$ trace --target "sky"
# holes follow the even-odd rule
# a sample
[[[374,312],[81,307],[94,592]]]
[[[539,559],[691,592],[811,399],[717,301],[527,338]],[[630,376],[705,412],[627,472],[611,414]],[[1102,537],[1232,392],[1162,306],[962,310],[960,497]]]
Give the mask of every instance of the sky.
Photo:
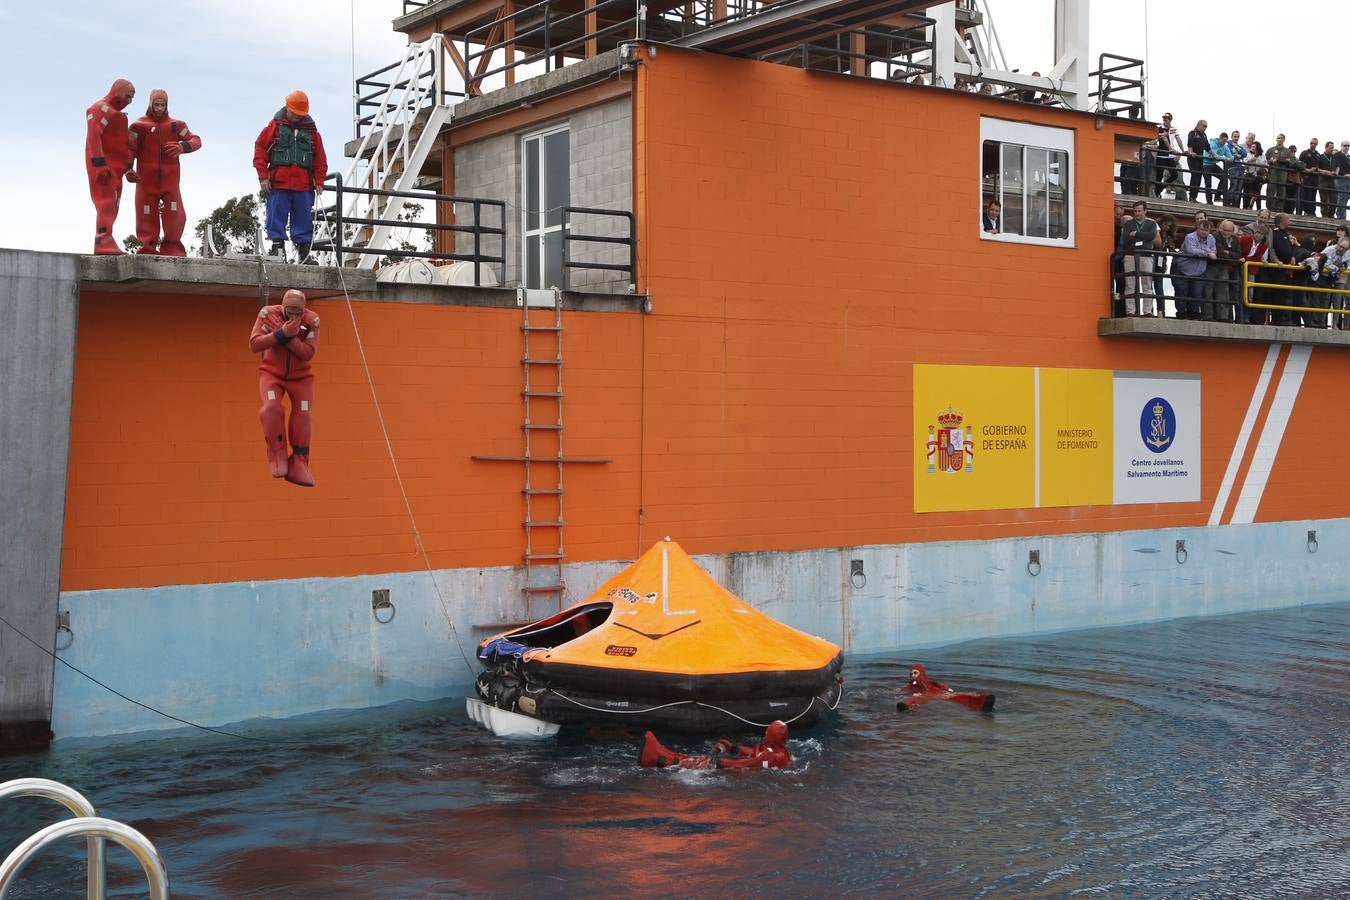
[[[0,122],[0,247],[87,253],[92,248],[93,215],[84,168],[84,109],[105,94],[115,77],[130,77],[139,91],[128,112],[133,119],[143,113],[152,87],[168,90],[171,112],[203,138],[203,151],[183,158],[182,189],[190,227],[227,199],[257,189],[251,164],[253,140],[293,88],[305,90],[330,155],[330,171],[347,171],[340,146],[352,137],[352,78],[400,60],[407,41],[389,26],[402,9],[402,0],[184,0],[159,4],[170,10],[151,20],[144,6],[80,0],[0,0],[0,66],[17,110]],[[1204,116],[1213,134],[1235,128],[1255,132],[1267,146],[1279,128],[1300,148],[1312,137],[1338,141],[1350,134],[1350,118],[1332,97],[1340,76],[1335,42],[1309,42],[1308,24],[1325,21],[1325,0],[1283,0],[1280,15],[1253,20],[1241,12],[1261,6],[1254,0],[1241,0],[1216,16],[1214,4],[1195,0],[1091,0],[1091,50],[1149,59],[1149,118],[1171,111],[1183,132]],[[1010,66],[1029,72],[1052,67],[1054,0],[985,0]],[[129,184],[115,231],[119,239],[135,230]]]

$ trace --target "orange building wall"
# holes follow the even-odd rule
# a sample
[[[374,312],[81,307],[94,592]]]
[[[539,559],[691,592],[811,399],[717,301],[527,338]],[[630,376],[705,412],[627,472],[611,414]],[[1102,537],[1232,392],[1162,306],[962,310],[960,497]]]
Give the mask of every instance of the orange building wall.
[[[1097,318],[1107,311],[1115,133],[1149,136],[1148,126],[1075,114],[961,94],[663,49],[640,70],[636,151],[645,286],[659,314],[648,321],[648,396],[689,394],[696,405],[687,418],[649,417],[647,444],[673,451],[667,459],[648,458],[643,503],[658,531],[680,534],[690,552],[798,548],[1205,524],[1267,351],[1267,346],[1096,337]],[[912,485],[911,368],[914,363],[1074,367],[1202,373],[1204,490],[1198,503],[914,514]],[[1076,250],[980,241],[979,118],[1024,118],[1075,130]],[[1315,350],[1257,521],[1350,515],[1343,439],[1326,441],[1327,402],[1350,375],[1345,351]],[[1299,447],[1323,447],[1315,472]],[[681,456],[712,452],[696,471]]]
[[[640,228],[640,280],[655,306],[653,314],[566,313],[564,322],[567,455],[610,458],[609,465],[567,468],[565,549],[570,560],[631,558],[665,534],[692,552],[772,550],[1205,524],[1267,349],[1265,345],[1097,338],[1096,319],[1106,310],[1114,130],[1142,127],[1039,109],[1044,123],[1076,129],[1076,251],[979,241],[978,117],[1029,109],[982,98],[664,49],[640,69],[635,111],[635,196]],[[249,300],[84,292],[81,297],[62,590],[352,575],[423,568],[381,434],[345,302],[322,300],[312,463],[320,486],[308,491],[268,478],[257,416],[256,361],[245,342],[258,306]],[[911,369],[914,363],[1044,366],[1202,373],[1204,489],[1199,503],[914,514]],[[519,565],[523,548],[520,465],[472,461],[474,454],[518,455],[522,449],[519,311],[415,304],[355,303],[355,311],[399,465],[434,568]],[[1329,407],[1350,378],[1350,355],[1316,349],[1257,520],[1345,517],[1350,511],[1344,427]]]

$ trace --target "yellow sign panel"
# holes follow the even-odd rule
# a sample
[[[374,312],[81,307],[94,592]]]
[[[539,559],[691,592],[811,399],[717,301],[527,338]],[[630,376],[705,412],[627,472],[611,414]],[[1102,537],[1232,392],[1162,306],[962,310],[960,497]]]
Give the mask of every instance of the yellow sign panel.
[[[1039,369],[1040,405],[1040,477],[1039,506],[1107,505],[1112,503],[1113,421],[1113,371],[1106,370],[1047,369]]]
[[[1023,508],[1035,506],[1035,471],[1036,465],[1034,368],[914,365],[914,438],[915,444],[914,501],[916,512],[988,509]]]

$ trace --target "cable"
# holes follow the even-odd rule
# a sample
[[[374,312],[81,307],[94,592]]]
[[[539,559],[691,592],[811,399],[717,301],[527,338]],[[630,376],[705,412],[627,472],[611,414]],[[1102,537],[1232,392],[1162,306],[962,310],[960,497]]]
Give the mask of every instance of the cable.
[[[237,739],[262,743],[260,739],[202,725],[176,716],[137,700],[117,690],[63,659],[40,644],[6,619],[0,615],[0,621],[21,637],[58,662],[113,694],[137,706],[171,720],[208,732]]]
[[[340,264],[336,266],[359,353],[387,451],[414,535],[417,548],[422,558],[432,585],[457,648],[471,676],[475,676],[477,671],[465,651],[443,595],[440,589],[413,510],[396,458],[361,336],[349,290],[345,281],[344,267]],[[321,213],[331,233],[334,226],[328,216],[326,208],[321,207]]]

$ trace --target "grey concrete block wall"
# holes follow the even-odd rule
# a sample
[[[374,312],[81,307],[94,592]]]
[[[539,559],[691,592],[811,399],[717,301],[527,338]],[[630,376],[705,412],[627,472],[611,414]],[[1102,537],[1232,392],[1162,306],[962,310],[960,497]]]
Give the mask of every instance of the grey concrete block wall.
[[[496,136],[455,150],[455,195],[499,199],[506,202],[507,259],[503,282],[511,286],[520,282],[522,195],[521,181],[522,135],[566,124],[569,132],[571,206],[632,211],[632,128],[630,99],[625,97],[572,113],[569,117],[540,124],[513,134]],[[626,273],[601,270],[573,269],[569,287],[575,291],[627,292],[629,281]],[[599,236],[627,236],[629,225],[624,218],[604,216],[576,216],[572,233]],[[629,251],[624,245],[573,243],[573,260],[626,265]],[[457,204],[456,221],[464,225],[473,220],[469,204]],[[471,236],[458,234],[457,252],[472,252]],[[483,242],[485,252],[497,253],[500,245],[492,239]]]
[[[4,581],[0,597],[0,616],[42,646],[38,648],[8,627],[0,624],[0,748],[44,744],[51,716],[54,660],[43,648],[54,651],[62,547],[78,299],[78,256],[0,249],[0,568]]]

